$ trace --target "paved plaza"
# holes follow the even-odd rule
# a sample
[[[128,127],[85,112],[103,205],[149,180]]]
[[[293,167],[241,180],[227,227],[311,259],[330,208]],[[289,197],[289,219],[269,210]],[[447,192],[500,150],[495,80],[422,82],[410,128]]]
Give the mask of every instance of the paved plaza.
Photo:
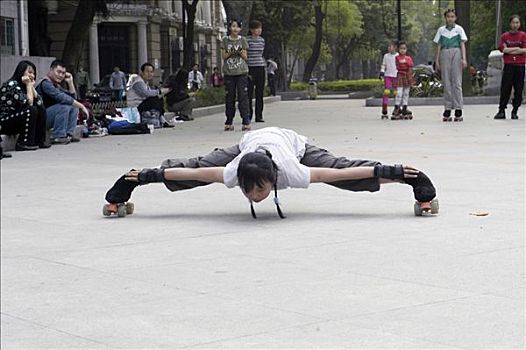
[[[13,152],[13,158],[1,160],[1,349],[50,348],[64,349],[181,348],[201,349],[253,348],[517,349],[525,347],[524,319],[525,313],[525,111],[521,120],[494,121],[495,105],[466,106],[464,123],[441,123],[441,106],[414,107],[414,121],[381,121],[378,108],[365,108],[363,100],[279,101],[265,106],[266,123],[254,127],[281,126],[309,136],[311,142],[339,155],[413,165],[427,172],[437,187],[441,213],[434,217],[414,217],[412,191],[408,185],[386,185],[377,193],[352,193],[318,183],[305,190],[288,190],[279,192],[286,219],[279,219],[271,199],[256,205],[257,221],[251,218],[249,204],[240,191],[217,184],[173,194],[158,184],[141,187],[134,193],[135,213],[125,218],[106,218],[101,215],[105,192],[119,175],[132,167],[157,167],[164,158],[190,157],[237,143],[242,131],[222,132],[224,117],[220,113],[177,125],[174,129],[155,130],[155,134],[84,139],[81,143],[32,152]],[[236,116],[236,129],[240,129],[240,119]]]

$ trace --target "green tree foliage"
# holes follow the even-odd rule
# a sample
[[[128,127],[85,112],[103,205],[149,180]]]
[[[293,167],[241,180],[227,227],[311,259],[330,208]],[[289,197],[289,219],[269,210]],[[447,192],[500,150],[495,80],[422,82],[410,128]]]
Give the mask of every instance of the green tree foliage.
[[[341,67],[348,62],[350,54],[357,39],[363,34],[362,25],[362,15],[356,4],[349,0],[326,1],[326,12],[324,36],[324,43],[330,50],[336,77],[339,80]],[[319,63],[327,64],[328,62],[320,62]]]

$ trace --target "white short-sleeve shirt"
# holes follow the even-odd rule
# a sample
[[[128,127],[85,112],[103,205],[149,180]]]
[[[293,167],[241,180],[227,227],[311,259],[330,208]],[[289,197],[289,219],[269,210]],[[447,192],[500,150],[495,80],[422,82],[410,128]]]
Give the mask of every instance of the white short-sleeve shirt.
[[[310,171],[308,167],[299,162],[305,153],[306,137],[298,134],[292,130],[274,127],[268,127],[262,129],[251,131],[245,134],[242,138],[239,144],[240,154],[229,163],[226,166],[223,173],[224,183],[227,187],[231,188],[238,185],[237,170],[240,159],[247,153],[256,151],[261,148],[269,151],[272,155],[272,159],[276,164],[278,168],[277,182],[276,186],[278,189],[293,188],[307,188],[310,183]]]

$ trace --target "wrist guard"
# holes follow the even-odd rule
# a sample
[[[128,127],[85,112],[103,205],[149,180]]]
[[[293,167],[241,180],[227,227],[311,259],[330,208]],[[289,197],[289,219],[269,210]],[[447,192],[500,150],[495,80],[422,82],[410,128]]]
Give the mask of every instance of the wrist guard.
[[[404,172],[403,165],[401,164],[397,164],[393,166],[387,165],[377,164],[374,168],[374,177],[379,178],[383,178],[395,180],[403,180],[404,178]]]
[[[145,168],[139,172],[138,179],[139,184],[144,185],[142,184],[146,184],[158,182],[164,182],[164,169],[156,168],[151,169],[149,168]]]

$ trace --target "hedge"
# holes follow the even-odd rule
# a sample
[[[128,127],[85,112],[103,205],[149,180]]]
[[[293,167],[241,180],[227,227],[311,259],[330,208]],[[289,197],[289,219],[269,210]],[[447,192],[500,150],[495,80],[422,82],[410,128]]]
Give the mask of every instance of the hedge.
[[[225,103],[225,91],[224,87],[205,87],[197,91],[195,96],[196,100],[194,107],[195,108],[210,106],[215,105],[220,105]]]
[[[379,79],[363,79],[361,80],[348,80],[326,81],[322,81],[317,83],[318,89],[321,91],[343,91],[347,92],[364,91],[369,91],[379,87],[383,87],[383,81]],[[308,84],[301,82],[292,82],[290,88],[292,90],[299,90],[299,91],[308,89]]]

